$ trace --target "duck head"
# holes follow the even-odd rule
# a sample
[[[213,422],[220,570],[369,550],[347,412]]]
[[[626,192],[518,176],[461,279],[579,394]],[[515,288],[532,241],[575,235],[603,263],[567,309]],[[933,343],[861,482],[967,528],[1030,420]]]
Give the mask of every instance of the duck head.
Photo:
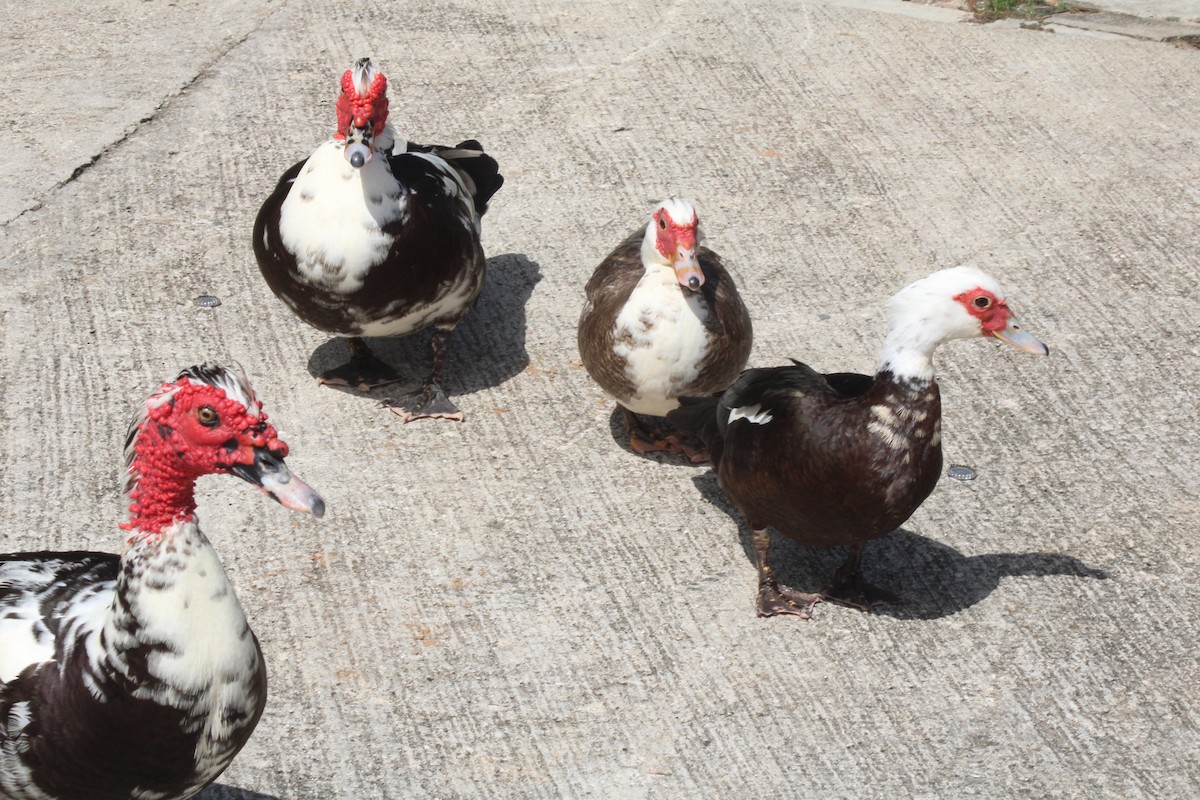
[[[697,258],[701,238],[696,210],[690,201],[675,196],[663,201],[653,213],[647,227],[641,250],[644,264],[648,267],[655,265],[672,267],[679,284],[691,291],[698,291],[706,281]]]
[[[345,142],[344,153],[346,159],[354,168],[361,168],[371,161],[377,152],[383,152],[390,148],[393,138],[387,130],[388,109],[387,78],[373,67],[369,58],[361,58],[342,75],[341,90],[337,102],[338,129],[333,138]]]
[[[121,527],[153,534],[180,520],[191,519],[195,511],[194,486],[196,479],[205,474],[233,474],[252,484],[289,509],[308,512],[320,518],[326,504],[312,488],[290,473],[284,461],[289,449],[270,424],[245,374],[208,363],[183,370],[173,382],[163,384],[146,400],[130,428],[126,449],[126,493],[130,498],[129,519]]]
[[[880,370],[889,370],[899,377],[932,378],[932,352],[941,343],[956,339],[992,337],[1011,345],[1024,352],[1036,355],[1048,355],[1046,345],[1021,328],[997,281],[977,268],[964,266],[939,271],[908,285],[890,300],[887,311],[888,333],[880,359]]]

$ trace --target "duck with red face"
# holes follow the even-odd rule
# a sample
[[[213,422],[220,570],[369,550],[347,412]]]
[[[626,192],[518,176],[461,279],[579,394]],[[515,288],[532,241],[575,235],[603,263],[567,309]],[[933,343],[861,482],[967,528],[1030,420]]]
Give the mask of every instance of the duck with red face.
[[[658,451],[678,452],[700,462],[706,457],[697,442],[666,429],[664,416],[678,405],[679,396],[710,394],[728,386],[744,368],[753,342],[751,320],[731,277],[718,255],[703,244],[697,211],[690,201],[674,196],[660,203],[646,226],[634,232],[599,264],[585,288],[586,303],[578,325],[577,340],[583,366],[603,390],[615,399],[626,419],[631,449],[642,454]]]
[[[326,505],[317,493],[290,472],[283,459],[289,454],[241,371],[205,364],[187,369],[146,398],[131,426],[126,447],[127,544],[121,557],[106,553],[17,553],[0,558],[0,796],[17,799],[190,798],[217,778],[251,736],[266,703],[266,675],[263,655],[220,561],[196,520],[195,481],[205,474],[236,474],[288,508],[322,516]]]
[[[746,370],[720,398],[688,398],[668,419],[706,441],[719,482],[729,499],[742,511],[752,529],[758,568],[757,613],[761,616],[788,614],[808,618],[817,602],[827,600],[864,610],[895,597],[862,581],[858,570],[865,543],[885,535],[904,523],[934,489],[942,468],[940,392],[933,371],[933,353],[943,342],[991,336],[1033,355],[1047,355],[1047,347],[1019,326],[997,281],[975,268],[961,267],[937,272],[902,289],[887,305],[887,331],[874,376],[851,373],[820,374],[805,364]],[[813,594],[778,585],[768,561],[770,529],[808,546],[850,546],[849,556],[824,589]]]
[[[348,339],[350,361],[320,374],[319,383],[354,387],[361,391],[405,380],[396,370],[373,355],[364,338],[400,336],[432,327],[433,369],[416,390],[383,403],[407,421],[423,418],[462,420],[463,414],[441,388],[450,333],[467,313],[482,290],[487,266],[481,241],[481,221],[490,200],[503,183],[496,161],[473,139],[451,147],[415,144],[398,137],[390,119],[387,78],[367,59],[360,59],[342,75],[336,106],[337,126],[330,139],[285,172],[255,219],[253,245],[258,265],[270,289],[300,318],[317,329]]]

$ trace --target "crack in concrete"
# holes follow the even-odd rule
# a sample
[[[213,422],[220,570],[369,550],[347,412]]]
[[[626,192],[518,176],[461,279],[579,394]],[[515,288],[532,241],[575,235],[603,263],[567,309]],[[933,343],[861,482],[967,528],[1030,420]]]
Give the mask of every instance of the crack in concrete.
[[[166,94],[150,113],[133,124],[118,138],[106,145],[86,161],[78,165],[67,178],[53,185],[35,202],[12,217],[0,223],[0,234],[5,233],[9,227],[28,214],[35,213],[45,207],[52,196],[84,175],[93,167],[128,141],[148,124],[154,122],[165,109],[177,98],[185,94],[206,76],[232,52],[261,30],[265,23],[285,6],[266,14],[248,31],[201,66],[192,77],[176,89]]]

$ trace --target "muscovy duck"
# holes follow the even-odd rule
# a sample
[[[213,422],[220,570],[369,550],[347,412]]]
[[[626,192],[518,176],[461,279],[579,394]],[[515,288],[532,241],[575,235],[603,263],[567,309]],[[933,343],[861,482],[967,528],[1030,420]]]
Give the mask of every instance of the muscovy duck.
[[[577,340],[582,362],[590,376],[615,400],[625,416],[631,449],[641,454],[663,450],[683,453],[696,462],[704,459],[703,452],[661,427],[662,418],[679,405],[679,396],[709,394],[728,387],[745,367],[752,345],[752,323],[735,285],[717,254],[702,245],[697,212],[690,201],[674,196],[662,202],[652,214],[648,225],[634,232],[598,265],[586,286],[586,303],[578,325]],[[646,415],[656,419],[643,421],[636,415]]]
[[[199,528],[195,515],[194,483],[202,474],[234,474],[258,487],[286,507],[323,516],[324,501],[284,465],[288,447],[279,439],[244,374],[209,363],[183,370],[173,382],[165,383],[144,402],[130,429],[126,447],[128,518],[120,527],[128,532],[123,556],[95,552],[23,553],[0,555],[0,797],[16,800],[115,800],[127,798],[190,798],[219,776],[248,739],[266,705],[266,674],[261,650],[214,549]]]
[[[462,413],[445,395],[441,387],[448,337],[483,289],[486,264],[480,240],[480,221],[492,196],[504,183],[496,162],[472,139],[453,148],[399,142],[388,120],[387,79],[364,57],[343,74],[337,105],[337,129],[332,138],[286,172],[256,218],[252,240],[259,267],[271,290],[305,322],[323,331],[349,338],[351,361],[320,376],[320,383],[351,385],[363,390],[402,380],[397,373],[373,355],[361,337],[399,336],[433,326],[433,368],[419,391],[384,402],[406,421],[421,418],[463,419]]]
[[[888,329],[874,377],[849,373],[822,375],[804,364],[746,371],[718,398],[688,399],[667,418],[706,441],[720,486],[745,517],[752,531],[758,570],[758,615],[792,614],[809,619],[813,606],[823,599],[866,610],[875,603],[897,599],[860,581],[859,566],[865,544],[896,529],[919,507],[936,485],[942,468],[940,397],[931,359],[937,346],[948,340],[992,336],[1030,354],[1047,355],[1047,346],[1020,328],[997,282],[977,268],[961,267],[939,271],[904,288],[892,298],[887,308]],[[769,528],[809,546],[850,545],[849,556],[823,591],[811,595],[777,584],[768,562]]]

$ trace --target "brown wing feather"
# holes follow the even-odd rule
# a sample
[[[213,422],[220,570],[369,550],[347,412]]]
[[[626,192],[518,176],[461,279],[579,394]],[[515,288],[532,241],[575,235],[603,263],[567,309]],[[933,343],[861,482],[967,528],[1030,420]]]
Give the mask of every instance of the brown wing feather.
[[[806,545],[825,546],[856,544],[883,536],[903,523],[930,494],[941,472],[941,448],[930,435],[941,410],[935,383],[918,393],[922,399],[907,402],[922,415],[900,415],[913,430],[924,429],[917,437],[906,428],[902,433],[911,445],[897,450],[870,433],[874,407],[895,407],[897,394],[906,391],[889,380],[877,380],[865,391],[848,398],[828,385],[760,399],[775,419],[768,424],[731,423],[726,430],[718,477],[723,488],[754,528],[770,527]]]
[[[630,398],[637,390],[627,377],[624,360],[614,353],[614,327],[616,319],[644,272],[640,251],[644,228],[640,228],[624,240],[598,265],[585,287],[586,303],[579,321],[577,339],[581,360],[589,375],[608,393],[619,398]]]
[[[731,277],[717,254],[707,248],[701,247],[698,258],[706,281],[701,290],[709,306],[709,313],[706,326],[712,339],[696,382],[686,390],[692,395],[704,395],[721,391],[733,383],[744,368],[749,358],[753,340],[750,316]]]

